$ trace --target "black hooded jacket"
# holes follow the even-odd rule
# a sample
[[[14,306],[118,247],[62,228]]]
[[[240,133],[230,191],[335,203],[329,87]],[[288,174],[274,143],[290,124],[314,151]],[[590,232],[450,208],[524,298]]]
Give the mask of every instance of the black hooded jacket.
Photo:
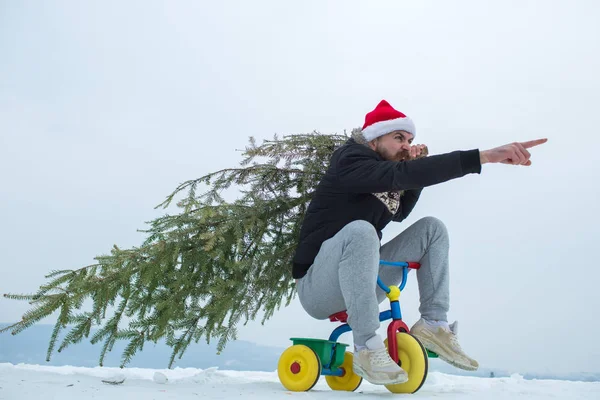
[[[346,143],[334,151],[328,169],[318,185],[309,205],[301,228],[299,240],[293,261],[292,272],[293,278],[298,279],[304,276],[312,264],[323,242],[332,237],[346,225],[354,220],[363,220],[373,224],[381,240],[383,228],[391,221],[399,222],[405,219],[413,209],[423,188],[461,177],[470,173],[481,173],[481,167],[479,150],[457,151],[439,155],[434,155],[414,160],[397,162],[384,160],[379,154],[370,148],[350,138]],[[400,197],[400,190],[405,192]]]

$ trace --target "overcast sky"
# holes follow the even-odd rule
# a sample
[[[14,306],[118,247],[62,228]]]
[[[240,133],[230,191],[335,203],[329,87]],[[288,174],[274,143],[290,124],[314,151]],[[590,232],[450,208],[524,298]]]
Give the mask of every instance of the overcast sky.
[[[384,243],[422,216],[433,215],[445,221],[451,236],[451,320],[459,320],[462,347],[483,366],[525,371],[600,371],[599,313],[600,303],[599,226],[600,72],[600,4],[595,1],[299,1],[175,1],[29,2],[0,0],[0,255],[0,292],[34,292],[51,269],[74,268],[92,263],[94,256],[108,252],[114,243],[123,247],[139,245],[145,236],[135,231],[163,213],[154,209],[178,184],[224,167],[237,166],[249,135],[268,140],[275,133],[341,132],[362,125],[365,115],[383,98],[415,120],[417,131],[416,143],[426,143],[432,153],[490,147],[547,136],[549,142],[533,150],[532,167],[484,165],[482,173],[426,189],[407,222],[390,224],[384,232]],[[240,329],[240,338],[266,344],[289,345],[291,336],[327,337],[335,325],[306,316],[297,301],[277,314],[265,326],[255,323]],[[402,298],[405,319],[410,326],[418,317],[418,289],[413,275]],[[28,308],[26,303],[0,299],[0,321],[13,322]],[[348,333],[341,340],[352,343]]]

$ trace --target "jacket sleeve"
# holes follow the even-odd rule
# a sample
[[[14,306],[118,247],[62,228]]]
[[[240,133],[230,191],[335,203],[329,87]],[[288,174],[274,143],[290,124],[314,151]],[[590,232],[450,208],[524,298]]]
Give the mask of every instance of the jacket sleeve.
[[[355,193],[366,193],[418,189],[445,182],[452,179],[458,178],[470,173],[481,173],[481,168],[479,150],[456,151],[444,154],[430,156],[413,160],[397,162],[378,159],[375,153],[366,148],[364,150],[356,146],[350,146],[340,152],[335,163],[335,175],[338,183],[345,191]]]
[[[422,189],[414,189],[405,191],[400,200],[400,205],[399,209],[392,219],[393,221],[400,222],[407,218],[411,212],[414,208],[420,196]]]

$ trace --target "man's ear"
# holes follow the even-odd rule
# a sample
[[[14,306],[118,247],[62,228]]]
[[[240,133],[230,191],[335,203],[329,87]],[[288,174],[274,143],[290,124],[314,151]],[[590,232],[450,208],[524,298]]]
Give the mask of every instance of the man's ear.
[[[372,150],[376,150],[377,146],[376,147],[378,139],[379,138],[376,138],[374,139],[369,142],[368,141],[368,145]]]

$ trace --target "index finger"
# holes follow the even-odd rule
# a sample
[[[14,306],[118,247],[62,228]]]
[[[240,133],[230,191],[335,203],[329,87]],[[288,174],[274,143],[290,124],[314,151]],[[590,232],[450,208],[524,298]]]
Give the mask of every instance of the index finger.
[[[525,142],[521,142],[522,146],[526,148],[530,148],[544,143],[547,142],[548,138],[545,138],[541,139],[533,140]]]

